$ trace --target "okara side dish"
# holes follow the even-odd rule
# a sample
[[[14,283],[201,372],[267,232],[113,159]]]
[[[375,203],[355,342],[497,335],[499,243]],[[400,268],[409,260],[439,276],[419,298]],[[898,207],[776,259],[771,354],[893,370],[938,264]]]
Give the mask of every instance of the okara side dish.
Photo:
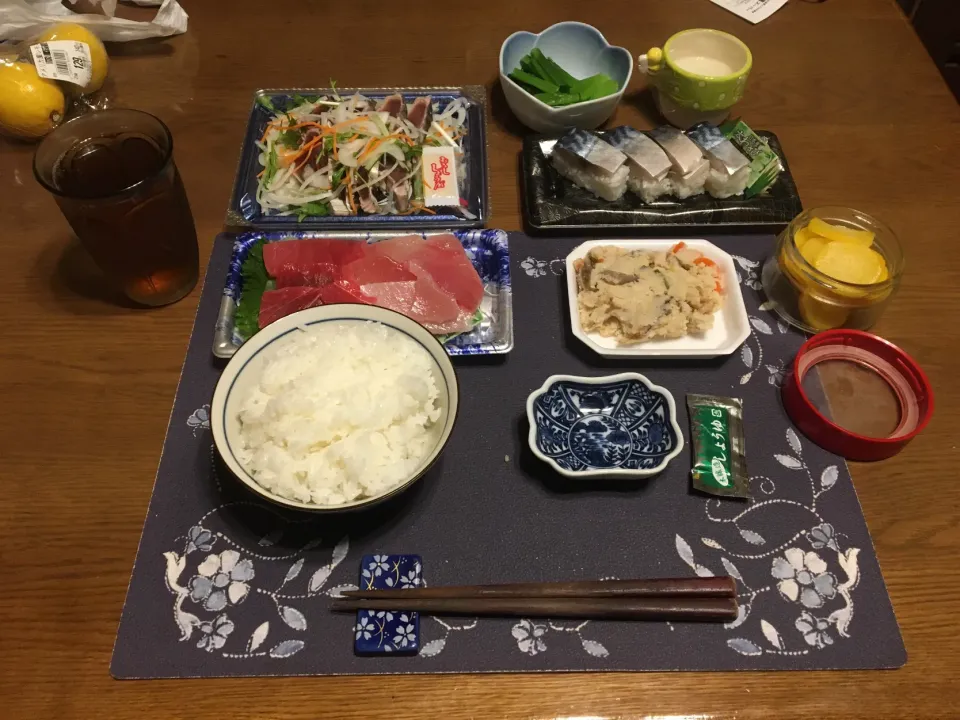
[[[669,251],[626,250],[615,246],[602,246],[590,250],[585,258],[576,263],[579,319],[584,330],[615,338],[619,344],[632,344],[654,339],[670,339],[707,331],[713,326],[715,312],[720,309],[722,288],[715,263],[701,254],[679,244]]]

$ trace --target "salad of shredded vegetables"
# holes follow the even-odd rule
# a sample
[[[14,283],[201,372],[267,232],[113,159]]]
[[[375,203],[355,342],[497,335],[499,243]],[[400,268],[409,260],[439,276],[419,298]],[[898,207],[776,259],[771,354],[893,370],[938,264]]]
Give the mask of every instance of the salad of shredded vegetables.
[[[462,139],[466,133],[467,103],[458,97],[441,109],[429,96],[417,96],[410,104],[399,94],[376,100],[357,94],[344,98],[334,89],[333,94],[308,98],[294,95],[287,109],[277,109],[267,95],[258,101],[273,114],[257,144],[262,170],[258,176],[257,201],[266,214],[295,215],[301,220],[309,216],[337,215],[434,213],[424,205],[421,155],[424,146],[451,146],[462,160]],[[463,181],[465,163],[458,162],[459,182]]]

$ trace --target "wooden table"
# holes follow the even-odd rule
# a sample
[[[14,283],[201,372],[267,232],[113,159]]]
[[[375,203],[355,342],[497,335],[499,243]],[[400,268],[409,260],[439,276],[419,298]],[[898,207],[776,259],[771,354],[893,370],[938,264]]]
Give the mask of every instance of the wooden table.
[[[515,29],[539,30],[564,18],[590,21],[613,42],[640,53],[683,27],[715,27],[735,33],[753,49],[755,66],[740,112],[752,125],[779,133],[807,207],[844,203],[878,215],[898,231],[907,250],[907,272],[899,295],[876,330],[909,351],[925,367],[936,390],[938,409],[931,426],[903,454],[882,464],[855,466],[853,474],[909,651],[908,665],[899,671],[793,673],[366,677],[119,682],[110,679],[108,664],[199,290],[177,305],[153,311],[133,311],[115,305],[50,198],[31,177],[31,147],[0,143],[0,205],[4,222],[2,299],[6,340],[1,344],[0,487],[0,714],[5,718],[272,718],[653,716],[929,718],[954,716],[960,703],[959,576],[955,571],[960,532],[958,337],[955,316],[960,310],[959,204],[960,110],[893,0],[834,0],[817,5],[796,0],[760,26],[749,25],[704,0],[569,2],[498,0],[455,4],[337,3],[290,0],[183,3],[191,15],[188,34],[165,41],[112,47],[112,92],[119,103],[153,112],[170,124],[205,258],[224,217],[252,91],[263,86],[321,86],[332,76],[342,85],[485,84],[491,96],[490,169],[493,178],[491,227],[520,229],[517,164],[521,130],[505,108],[496,77],[499,45]],[[644,81],[637,76],[615,119],[648,128],[655,121],[638,95]]]

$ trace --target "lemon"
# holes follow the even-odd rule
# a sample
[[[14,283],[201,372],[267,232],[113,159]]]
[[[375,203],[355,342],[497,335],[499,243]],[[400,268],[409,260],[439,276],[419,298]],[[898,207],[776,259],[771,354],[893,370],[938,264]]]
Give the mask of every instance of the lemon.
[[[47,42],[59,40],[81,42],[88,46],[91,60],[91,79],[81,90],[82,94],[94,93],[102,87],[106,78],[108,70],[108,57],[104,45],[96,35],[83,26],[71,23],[62,23],[49,28],[37,38],[36,42]]]
[[[811,219],[807,227],[808,230],[829,240],[854,243],[867,248],[872,246],[875,236],[874,232],[867,230],[859,230],[831,223],[815,217]]]
[[[40,77],[32,64],[17,62],[0,62],[0,131],[21,138],[39,138],[51,131],[63,118],[65,107],[65,97],[57,82]]]

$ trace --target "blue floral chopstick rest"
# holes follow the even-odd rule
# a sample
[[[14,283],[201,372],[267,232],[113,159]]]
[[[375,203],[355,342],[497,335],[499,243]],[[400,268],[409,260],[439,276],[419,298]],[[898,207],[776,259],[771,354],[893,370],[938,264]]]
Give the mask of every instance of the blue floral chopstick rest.
[[[377,654],[416,654],[420,649],[420,621],[418,612],[361,610],[357,613],[355,631],[355,653],[364,655]],[[385,590],[421,587],[422,558],[417,555],[366,555],[362,557],[359,584],[360,590]]]

